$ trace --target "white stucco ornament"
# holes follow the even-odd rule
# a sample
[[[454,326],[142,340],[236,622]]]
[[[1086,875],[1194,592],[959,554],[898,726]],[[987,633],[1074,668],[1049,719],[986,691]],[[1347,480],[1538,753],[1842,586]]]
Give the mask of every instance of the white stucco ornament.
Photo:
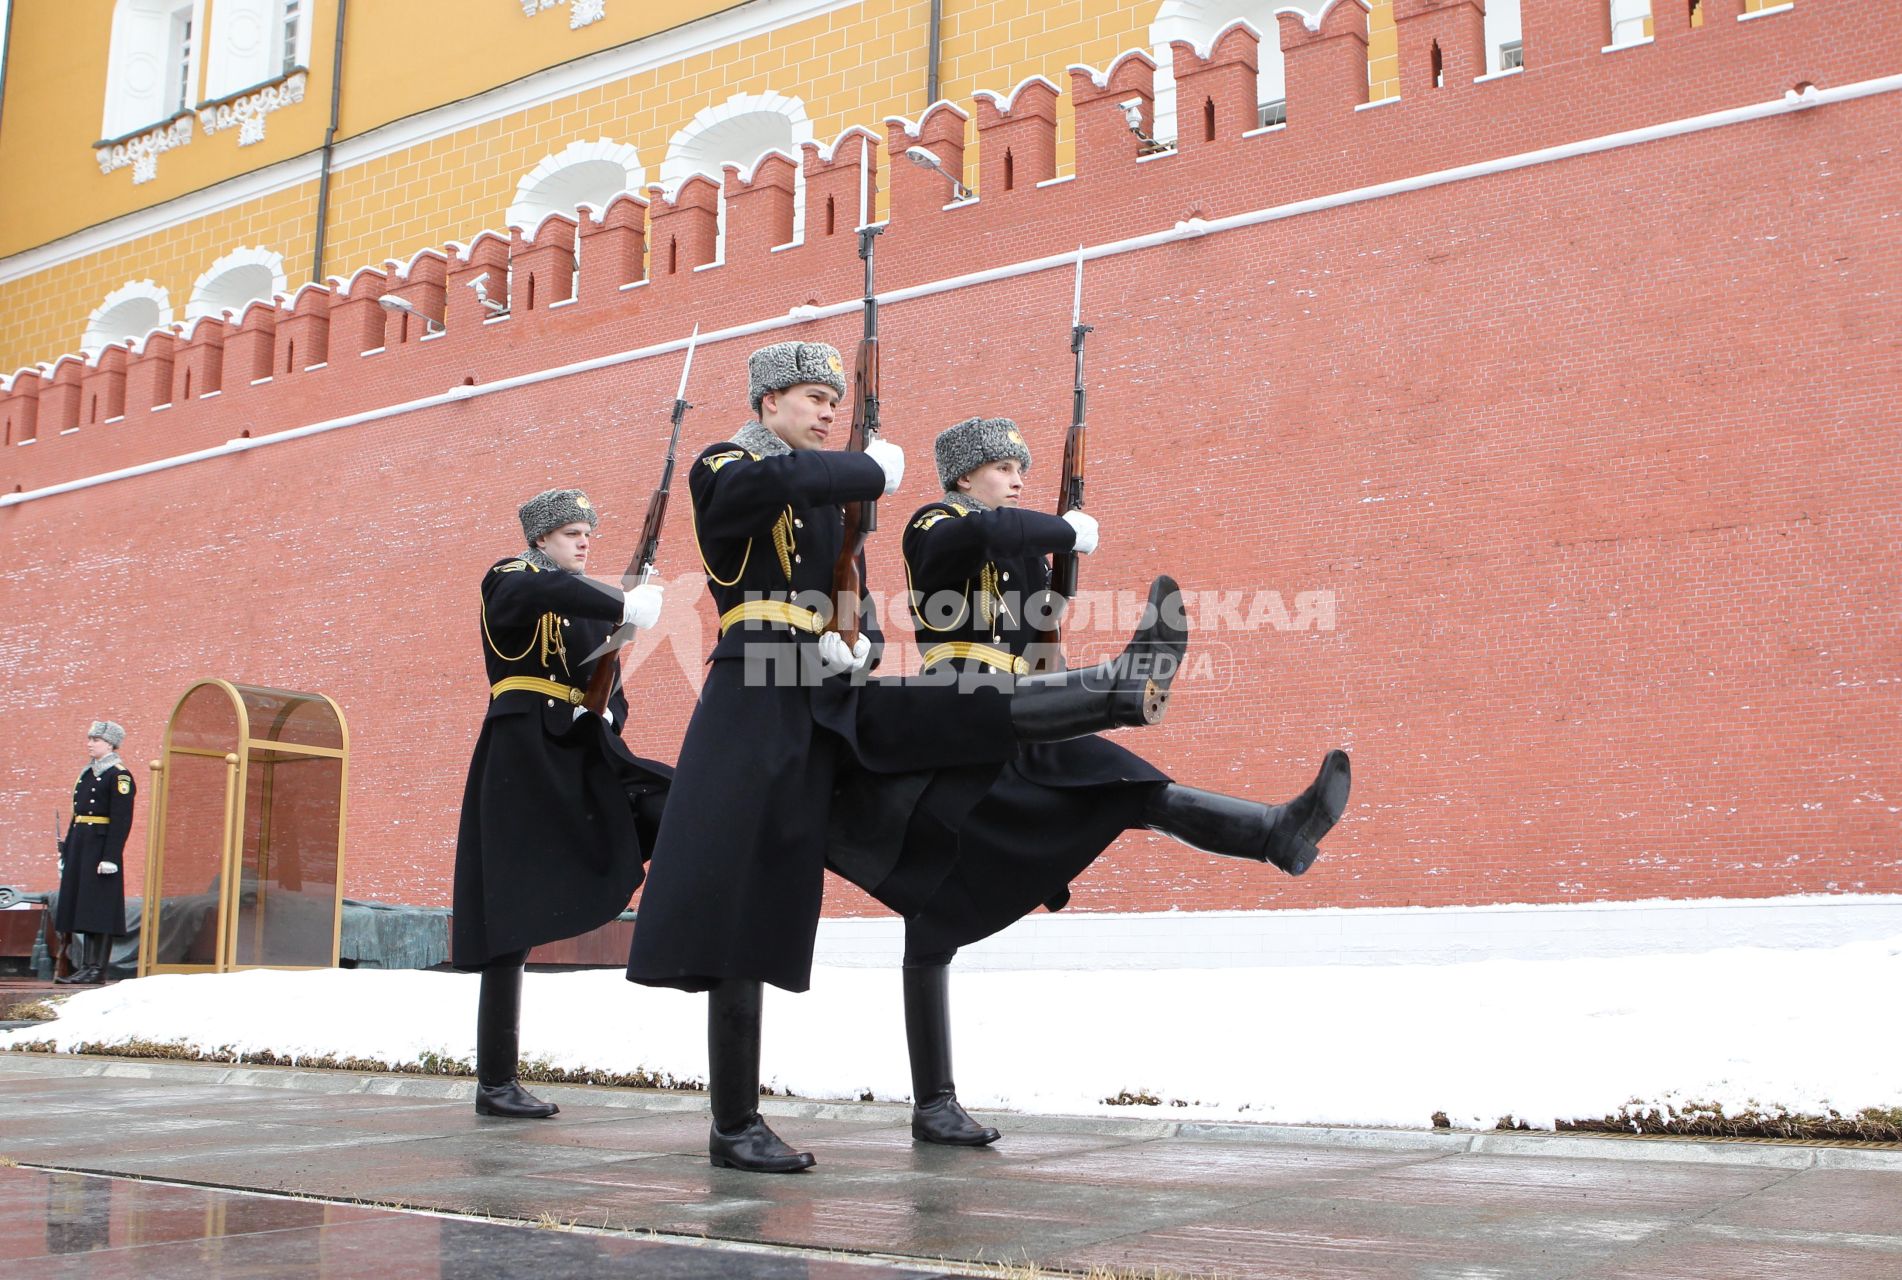
[[[531,17],[565,2],[569,8],[569,26],[572,31],[605,19],[605,0],[520,0],[524,14]]]
[[[239,129],[238,145],[245,146],[264,140],[266,117],[277,110],[303,101],[307,82],[306,73],[296,72],[277,84],[267,85],[253,92],[201,110],[198,119],[207,135],[235,127]]]
[[[97,148],[95,152],[102,174],[108,174],[120,168],[132,167],[134,184],[141,184],[156,178],[157,154],[190,143],[193,133],[193,119],[188,113],[137,136],[112,145]]]

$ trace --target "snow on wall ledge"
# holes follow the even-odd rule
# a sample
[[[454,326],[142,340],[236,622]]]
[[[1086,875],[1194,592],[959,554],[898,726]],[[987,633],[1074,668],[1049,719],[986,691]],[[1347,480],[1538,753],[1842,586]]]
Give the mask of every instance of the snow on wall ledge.
[[[1791,949],[1830,947],[1902,937],[1902,894],[1796,895],[1759,899],[1663,900],[1422,908],[1281,909],[1269,912],[1065,913],[1032,915],[1002,933],[958,952],[959,971],[1219,969],[1464,963],[1488,959],[1557,960],[1693,953],[1736,947]],[[896,968],[903,952],[903,921],[890,917],[823,920],[814,957],[819,966]]]

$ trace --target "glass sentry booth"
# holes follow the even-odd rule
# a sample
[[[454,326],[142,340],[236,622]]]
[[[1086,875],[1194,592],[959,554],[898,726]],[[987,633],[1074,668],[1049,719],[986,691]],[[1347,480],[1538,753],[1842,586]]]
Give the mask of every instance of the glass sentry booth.
[[[143,920],[140,932],[139,974],[223,972],[246,968],[315,968],[336,966],[339,958],[349,733],[339,706],[325,695],[205,679],[193,685],[180,699],[168,721],[161,760],[153,761]]]

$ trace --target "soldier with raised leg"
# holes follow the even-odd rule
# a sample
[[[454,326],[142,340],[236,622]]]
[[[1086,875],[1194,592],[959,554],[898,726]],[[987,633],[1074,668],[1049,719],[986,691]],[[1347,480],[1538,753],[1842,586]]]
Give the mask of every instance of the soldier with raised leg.
[[[948,966],[958,947],[988,936],[1041,906],[1058,909],[1070,898],[1070,883],[1125,830],[1148,828],[1207,852],[1270,864],[1293,876],[1305,873],[1347,802],[1350,778],[1347,753],[1330,750],[1309,787],[1284,805],[1270,805],[1184,786],[1120,745],[1093,736],[1023,746],[959,830],[959,857],[930,900],[908,917],[903,987],[914,1096],[913,1133],[918,1141],[981,1146],[997,1139],[998,1130],[972,1120],[957,1101],[951,1066]],[[935,454],[944,495],[912,513],[902,544],[912,593],[915,632],[927,673],[956,671],[960,680],[1008,679],[1028,672],[1040,647],[1048,657],[1047,616],[1062,604],[1048,598],[1052,554],[1089,555],[1099,546],[1097,520],[1075,508],[1059,516],[1019,506],[1032,455],[1015,422],[1005,418],[972,418],[939,434]]]

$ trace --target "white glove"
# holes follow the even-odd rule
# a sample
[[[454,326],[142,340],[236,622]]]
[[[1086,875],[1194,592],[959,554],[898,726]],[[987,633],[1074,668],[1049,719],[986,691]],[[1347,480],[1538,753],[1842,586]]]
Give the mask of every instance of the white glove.
[[[626,592],[622,624],[641,629],[653,628],[660,618],[662,603],[662,587],[657,584],[649,583],[636,586]]]
[[[902,483],[904,471],[904,454],[902,448],[880,437],[868,443],[863,452],[881,467],[885,475],[884,494],[889,495],[895,493]]]
[[[610,728],[614,722],[614,716],[611,708],[602,708],[601,717]],[[587,708],[582,706],[574,707],[573,718],[578,720],[581,716],[587,712]]]
[[[58,873],[63,876],[64,868],[64,859],[60,858],[58,864]]]
[[[1095,518],[1083,511],[1074,509],[1064,513],[1061,518],[1075,530],[1075,541],[1073,549],[1078,554],[1090,554],[1097,548],[1099,541],[1099,524]]]
[[[110,875],[115,874],[119,871],[119,867],[116,862],[108,861],[101,861],[97,866],[96,870],[98,875]]]
[[[839,633],[829,631],[821,634],[818,644],[819,655],[823,666],[830,672],[856,672],[863,669],[869,661],[871,652],[871,641],[862,633],[856,637],[849,650]]]

